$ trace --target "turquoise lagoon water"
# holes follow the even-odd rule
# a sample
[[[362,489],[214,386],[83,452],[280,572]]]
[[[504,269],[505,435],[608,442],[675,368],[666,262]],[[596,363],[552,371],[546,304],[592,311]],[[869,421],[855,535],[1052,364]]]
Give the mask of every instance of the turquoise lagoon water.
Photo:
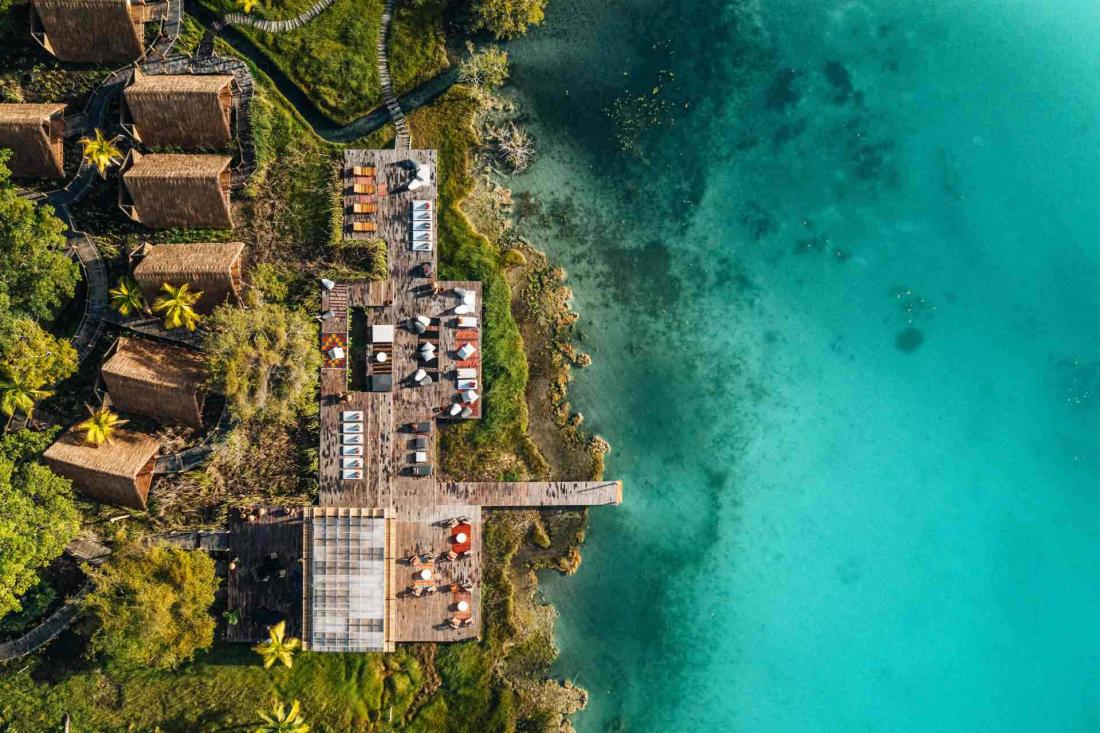
[[[626,504],[594,512],[583,568],[571,579],[545,578],[545,594],[561,610],[559,671],[592,691],[591,707],[576,720],[581,731],[1094,731],[1100,728],[1100,404],[1100,84],[1100,4],[1091,1],[897,0],[769,0],[729,4],[708,0],[551,0],[546,26],[512,47],[515,78],[542,156],[517,185],[540,202],[524,209],[522,226],[569,270],[592,368],[579,372],[572,399],[591,427],[614,444],[607,475],[625,479]]]

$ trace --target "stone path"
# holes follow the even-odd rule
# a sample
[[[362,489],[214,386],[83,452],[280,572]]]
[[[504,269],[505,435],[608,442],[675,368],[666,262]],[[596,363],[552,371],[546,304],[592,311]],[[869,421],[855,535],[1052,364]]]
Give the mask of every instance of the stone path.
[[[250,26],[269,33],[279,33],[298,29],[308,23],[333,4],[334,0],[319,0],[314,5],[299,15],[289,19],[281,20],[269,20],[257,18],[247,14],[238,12],[227,13],[224,17],[224,23],[228,25],[243,25]]]
[[[395,126],[395,149],[402,150],[411,150],[411,136],[405,115],[394,93],[388,62],[388,37],[396,0],[387,0],[382,17],[382,22],[376,47],[376,53],[378,70],[383,96],[383,102],[386,107]]]

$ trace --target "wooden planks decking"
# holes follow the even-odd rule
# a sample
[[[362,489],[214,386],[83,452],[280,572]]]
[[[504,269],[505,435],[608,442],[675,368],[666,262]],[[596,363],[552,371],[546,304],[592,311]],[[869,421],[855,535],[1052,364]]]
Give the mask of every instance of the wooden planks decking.
[[[298,625],[307,617],[305,632],[319,649],[392,647],[395,642],[447,642],[481,637],[482,507],[558,507],[620,504],[622,482],[459,482],[442,480],[436,473],[436,420],[480,418],[484,410],[482,372],[482,284],[474,281],[438,282],[435,242],[437,206],[434,151],[348,150],[345,154],[345,236],[354,239],[382,238],[388,246],[390,277],[383,281],[338,282],[322,293],[319,474],[319,506],[277,522],[269,516],[238,524],[241,562],[253,566],[272,562],[267,546],[276,545],[280,554],[331,556],[350,592],[383,598],[383,638],[379,643],[377,605],[359,619],[338,604],[325,611],[344,586],[327,590],[319,607],[307,568],[304,580],[299,562],[297,606],[269,588],[247,590],[231,577],[230,602],[265,613],[275,605]],[[331,529],[314,527],[316,516],[385,516],[384,572],[379,575],[379,524],[355,530],[371,534],[369,557],[351,557],[340,571],[344,543],[358,541]],[[362,476],[345,481],[342,474],[342,412],[362,412]],[[429,201],[431,246],[427,251],[413,249],[413,201]],[[245,641],[260,636],[263,627],[252,620],[231,632]],[[477,399],[459,392],[458,368],[476,370],[469,374]],[[373,326],[392,326],[392,341],[369,342]],[[433,171],[418,191],[407,190],[418,169]],[[451,525],[460,520],[467,536],[460,544]],[[427,318],[425,333],[417,333],[413,326],[418,318]],[[421,346],[431,342],[435,356],[422,357]],[[466,343],[477,349],[463,358],[457,352]],[[416,475],[413,467],[432,466],[431,475]],[[470,408],[467,414],[451,416],[452,406]],[[355,231],[354,223],[369,223],[373,231]],[[477,319],[459,327],[459,315]],[[357,563],[375,563],[356,574]],[[428,568],[433,578],[413,577]],[[422,369],[430,379],[413,379]],[[372,359],[372,353],[385,353],[385,360]]]
[[[303,554],[303,509],[299,507],[286,508],[246,507],[233,510],[230,517],[229,556],[231,565],[227,585],[227,608],[238,613],[239,621],[226,627],[227,641],[255,642],[267,639],[267,627],[281,620],[285,620],[287,635],[301,637],[303,582],[302,558]]]

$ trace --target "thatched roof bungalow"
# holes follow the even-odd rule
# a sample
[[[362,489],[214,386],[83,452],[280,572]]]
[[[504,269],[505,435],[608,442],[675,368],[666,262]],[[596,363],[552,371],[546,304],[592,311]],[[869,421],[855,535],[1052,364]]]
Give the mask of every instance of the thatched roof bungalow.
[[[145,509],[148,492],[151,484],[155,459],[161,443],[150,435],[117,428],[111,441],[98,446],[88,445],[74,425],[43,453],[44,462],[56,473],[71,480],[75,488],[97,500],[141,510]]]
[[[66,105],[62,103],[44,103],[40,104],[0,104],[0,147],[9,148],[13,152],[8,164],[13,176],[35,178],[59,178],[63,176],[63,144],[64,122],[63,115]]]
[[[133,275],[140,287],[147,302],[152,303],[160,293],[163,284],[167,283],[177,287],[186,283],[203,294],[194,307],[197,313],[207,314],[228,299],[240,303],[243,242],[225,243],[146,244],[136,253]]]
[[[47,51],[63,61],[94,63],[124,63],[133,61],[143,55],[145,49],[143,24],[151,19],[151,8],[144,3],[127,0],[34,0],[31,15],[31,35]]]
[[[230,204],[230,157],[225,155],[187,154],[144,154],[131,150],[122,166],[122,184],[120,188],[119,205],[130,218],[154,229],[187,228],[227,229],[232,227]]]
[[[134,73],[132,82],[124,91],[121,112],[121,124],[137,140],[150,147],[174,147],[186,149],[212,148],[224,149],[233,137],[231,127],[235,81],[232,75],[146,75],[138,69]]]
[[[174,422],[196,428],[203,428],[202,417],[205,392],[204,386],[205,372],[202,360],[195,352],[175,346],[156,344],[145,340],[122,337],[116,343],[113,353],[102,366],[101,372],[113,405],[118,410],[147,416],[162,422]]]

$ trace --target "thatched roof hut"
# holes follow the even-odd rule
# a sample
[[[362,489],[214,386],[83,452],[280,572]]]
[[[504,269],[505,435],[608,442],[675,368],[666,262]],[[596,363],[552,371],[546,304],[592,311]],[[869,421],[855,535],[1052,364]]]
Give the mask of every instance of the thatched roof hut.
[[[33,0],[33,10],[31,14],[31,36],[46,50],[62,61],[95,63],[130,62],[142,56],[144,52],[143,24],[149,16],[149,10],[144,3],[127,0]]]
[[[114,352],[100,369],[113,405],[118,410],[147,416],[163,422],[174,422],[197,428],[202,428],[205,371],[202,359],[195,352],[175,346],[156,344],[145,340],[122,337],[116,343]]]
[[[7,164],[14,175],[20,177],[49,178],[59,178],[63,176],[63,142],[64,122],[63,115],[66,105],[62,103],[46,103],[42,104],[0,104],[0,147],[12,149],[12,156]]]
[[[82,434],[73,426],[43,453],[44,462],[57,474],[70,479],[78,490],[97,500],[143,510],[151,483],[154,463],[160,444],[157,439],[149,435],[116,428],[111,441],[96,447],[84,442]]]
[[[132,150],[123,163],[119,202],[124,212],[134,220],[154,229],[173,228],[196,228],[227,229],[232,227],[230,204],[230,157],[225,155],[187,154],[143,154]]]
[[[150,147],[176,147],[186,149],[209,148],[221,149],[226,147],[232,138],[231,125],[235,81],[232,75],[147,75],[136,69],[132,83],[124,90],[121,117],[122,124],[134,138]]]
[[[141,288],[147,302],[151,304],[160,293],[163,284],[167,283],[177,287],[185,283],[204,294],[195,305],[196,312],[206,314],[228,299],[240,302],[243,242],[223,243],[145,244],[136,254],[133,275]]]

